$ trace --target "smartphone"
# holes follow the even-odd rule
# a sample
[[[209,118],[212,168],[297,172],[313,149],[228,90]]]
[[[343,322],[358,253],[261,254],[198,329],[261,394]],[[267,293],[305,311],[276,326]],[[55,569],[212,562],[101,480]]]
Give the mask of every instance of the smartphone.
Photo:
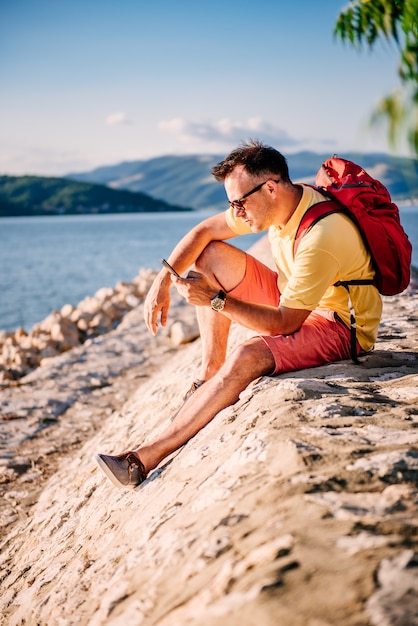
[[[178,278],[182,278],[181,277],[175,270],[165,259],[161,259],[161,263],[174,275]]]

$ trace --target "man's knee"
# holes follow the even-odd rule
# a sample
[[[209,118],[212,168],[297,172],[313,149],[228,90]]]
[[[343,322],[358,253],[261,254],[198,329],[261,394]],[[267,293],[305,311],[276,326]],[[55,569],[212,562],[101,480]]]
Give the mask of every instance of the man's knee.
[[[198,258],[195,263],[195,267],[200,273],[207,274],[211,270],[213,271],[214,262],[219,259],[219,257],[223,252],[224,247],[227,245],[220,241],[211,241],[203,250]]]
[[[270,374],[275,368],[275,361],[272,353],[267,345],[261,337],[253,337],[237,347],[224,365],[230,369],[229,375],[234,376],[238,376],[242,375],[250,381],[260,376]]]
[[[211,241],[204,249],[195,264],[196,269],[201,273],[210,278],[211,277],[218,281],[225,291],[229,291],[235,288],[244,279],[246,268],[246,253],[240,249],[221,241]]]

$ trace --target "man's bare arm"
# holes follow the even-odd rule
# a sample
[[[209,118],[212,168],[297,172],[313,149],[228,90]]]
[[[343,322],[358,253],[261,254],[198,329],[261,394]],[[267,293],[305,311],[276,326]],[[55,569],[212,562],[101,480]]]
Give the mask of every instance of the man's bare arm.
[[[236,234],[231,230],[227,224],[224,213],[220,213],[208,218],[191,229],[179,242],[175,247],[167,260],[175,269],[180,275],[193,265],[204,249],[211,241],[220,241],[236,237]]]
[[[237,300],[231,297],[227,297],[226,305],[222,313],[232,320],[261,334],[273,336],[276,335],[288,335],[293,333],[299,329],[312,311],[305,309],[298,309],[281,306],[278,307],[267,305],[247,303]]]
[[[286,335],[291,334],[299,329],[310,313],[308,309],[300,309],[244,302],[227,294],[225,307],[219,314],[226,316],[230,319],[261,334],[272,335],[282,334]],[[197,272],[191,272],[187,278],[183,279],[174,278],[173,280],[180,294],[191,304],[197,306],[210,306],[211,299],[217,294],[219,287],[211,282],[208,278]]]
[[[177,244],[167,260],[180,275],[193,265],[207,245],[212,241],[229,239],[236,236],[226,223],[225,214],[221,213],[204,220],[189,231]],[[168,269],[163,267],[153,282],[144,304],[144,318],[149,331],[155,336],[159,318],[162,326],[166,325],[170,302],[169,289],[171,282],[171,275]]]

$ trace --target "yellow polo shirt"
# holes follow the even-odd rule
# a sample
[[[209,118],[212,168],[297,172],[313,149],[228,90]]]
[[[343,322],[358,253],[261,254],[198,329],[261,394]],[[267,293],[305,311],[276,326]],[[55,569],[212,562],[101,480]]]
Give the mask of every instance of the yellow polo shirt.
[[[332,287],[338,280],[372,279],[374,274],[369,253],[357,228],[349,218],[341,213],[334,213],[322,219],[308,232],[301,238],[295,259],[293,255],[294,241],[298,225],[307,209],[315,203],[323,201],[324,196],[309,186],[302,185],[303,195],[293,215],[284,227],[270,226],[268,236],[278,275],[278,287],[281,294],[280,303],[289,308],[316,310],[329,318],[336,312],[348,327],[350,323],[347,290],[343,287]],[[357,327],[357,338],[363,350],[370,350],[375,343],[382,310],[382,302],[378,290],[372,285],[350,286],[350,295],[355,311]],[[228,226],[238,235],[252,232],[240,218],[236,218],[233,211],[230,207],[225,213]]]

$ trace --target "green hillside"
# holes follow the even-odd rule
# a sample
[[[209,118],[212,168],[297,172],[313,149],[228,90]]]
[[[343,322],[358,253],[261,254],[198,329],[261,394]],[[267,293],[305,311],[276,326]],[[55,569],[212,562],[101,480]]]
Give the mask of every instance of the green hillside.
[[[216,182],[211,175],[211,168],[225,155],[189,155],[187,156],[165,156],[142,161],[124,162],[111,166],[101,167],[89,172],[68,175],[69,178],[108,185],[115,189],[126,189],[149,194],[153,197],[198,209],[222,210],[226,204],[226,198],[223,186]],[[338,156],[356,161],[372,175],[382,181],[388,188],[395,201],[411,198],[418,198],[418,160],[398,157],[378,153],[374,154],[346,153]],[[295,181],[313,183],[315,175],[321,164],[331,154],[320,154],[306,151],[287,155],[291,178]]]
[[[70,174],[65,178],[49,178],[30,176],[16,177],[0,176],[0,216],[47,215],[99,213],[172,211],[198,209],[223,210],[226,206],[226,197],[224,189],[211,175],[211,167],[221,159],[223,155],[190,155],[186,156],[165,156],[142,161],[124,162],[111,166],[101,167],[89,172]],[[385,154],[363,154],[347,153],[339,156],[354,160],[387,186],[395,202],[418,197],[418,161],[414,159],[395,157]],[[330,156],[306,151],[287,156],[291,176],[294,181],[314,183],[315,174],[323,161]]]
[[[162,200],[157,200],[142,192],[134,192],[129,190],[113,189],[103,185],[58,178],[48,178],[32,176],[15,177],[5,176],[0,176],[0,216],[21,216],[102,213],[159,212],[168,211],[191,210],[181,206],[175,205]]]

